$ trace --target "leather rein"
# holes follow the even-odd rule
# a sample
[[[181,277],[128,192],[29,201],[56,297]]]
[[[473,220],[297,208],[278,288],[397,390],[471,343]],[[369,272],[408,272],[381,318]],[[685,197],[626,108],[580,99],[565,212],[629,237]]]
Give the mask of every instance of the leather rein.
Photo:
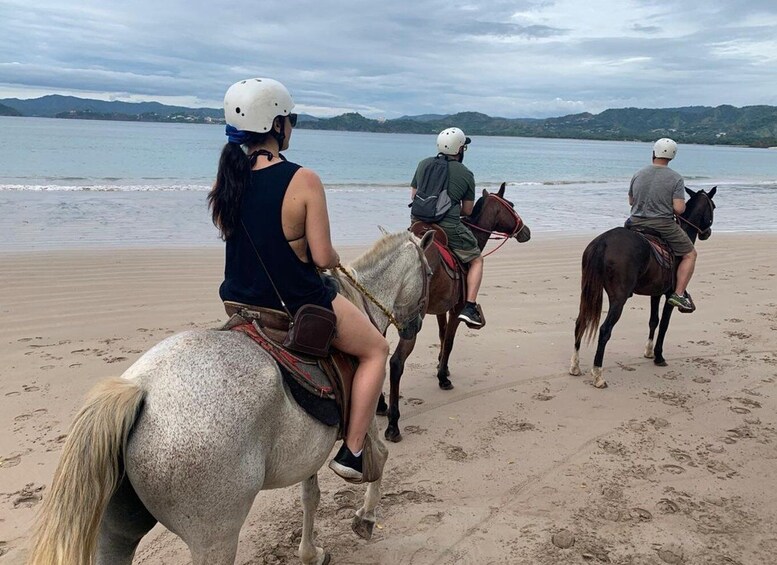
[[[704,234],[711,231],[712,221],[707,228],[703,229],[688,220],[682,215],[676,216],[679,221],[683,222],[691,227],[696,230],[698,236],[700,237]],[[705,194],[707,203],[710,209],[711,217],[714,213],[714,207],[711,199]]]
[[[472,229],[489,234],[489,240],[502,240],[500,244],[494,249],[483,255],[483,257],[487,257],[497,251],[505,244],[507,240],[511,239],[523,231],[526,227],[521,217],[506,200],[495,194],[489,193],[487,198],[493,198],[508,210],[512,215],[515,221],[515,227],[511,233],[488,230],[470,222],[462,220],[463,224]]]

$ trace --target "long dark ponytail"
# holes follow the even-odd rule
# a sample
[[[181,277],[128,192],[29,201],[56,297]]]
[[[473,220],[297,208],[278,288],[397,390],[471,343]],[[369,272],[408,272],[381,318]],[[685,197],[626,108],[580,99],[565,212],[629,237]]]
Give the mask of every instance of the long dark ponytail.
[[[241,204],[243,196],[250,182],[250,176],[253,162],[246,154],[240,144],[235,142],[227,142],[221,152],[216,180],[207,198],[212,215],[212,221],[219,230],[222,239],[226,240],[233,235],[240,223]],[[268,135],[250,132],[244,132],[248,135],[244,143],[249,146],[264,143]]]

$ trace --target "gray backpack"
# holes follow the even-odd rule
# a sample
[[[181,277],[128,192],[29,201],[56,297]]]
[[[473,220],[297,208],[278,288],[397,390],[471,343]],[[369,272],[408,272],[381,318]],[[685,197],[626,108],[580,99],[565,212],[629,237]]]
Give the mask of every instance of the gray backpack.
[[[418,185],[415,197],[411,205],[411,213],[414,218],[425,222],[436,223],[443,219],[452,206],[452,202],[448,193],[448,160],[444,155],[440,154],[432,160],[423,172],[421,177],[418,181]]]

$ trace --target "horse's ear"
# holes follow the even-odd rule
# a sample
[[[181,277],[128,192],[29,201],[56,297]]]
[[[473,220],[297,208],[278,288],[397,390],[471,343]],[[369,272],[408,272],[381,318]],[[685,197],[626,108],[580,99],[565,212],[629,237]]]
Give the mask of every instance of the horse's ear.
[[[695,192],[687,187],[686,186],[685,190],[688,195],[692,197],[697,193]]]
[[[717,186],[714,186],[707,195],[710,199],[712,199],[716,192],[717,188]]]
[[[379,225],[377,227],[383,235],[389,235],[389,232],[383,226]]]
[[[425,250],[432,244],[434,238],[435,230],[430,230],[422,236],[419,244],[422,249]]]
[[[488,192],[486,189],[483,189],[482,193],[482,197],[487,197],[489,193]]]
[[[500,198],[503,198],[504,196],[506,186],[506,182],[503,182],[497,194]]]

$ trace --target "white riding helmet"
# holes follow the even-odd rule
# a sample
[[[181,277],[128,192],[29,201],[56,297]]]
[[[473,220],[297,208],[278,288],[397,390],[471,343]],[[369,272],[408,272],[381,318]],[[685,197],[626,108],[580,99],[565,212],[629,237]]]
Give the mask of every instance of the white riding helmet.
[[[438,152],[447,155],[457,155],[461,147],[471,143],[471,139],[465,136],[464,132],[461,129],[454,127],[443,130],[437,137],[437,148]]]
[[[265,78],[253,78],[240,81],[232,85],[227,91],[224,98],[224,110],[226,123],[240,130],[261,133],[268,132],[272,127],[275,117],[289,115],[294,107],[294,103],[291,96],[285,86],[276,80]]]
[[[653,149],[653,153],[656,158],[662,158],[670,160],[676,156],[677,150],[677,146],[676,142],[668,138],[661,138],[655,142]]]

